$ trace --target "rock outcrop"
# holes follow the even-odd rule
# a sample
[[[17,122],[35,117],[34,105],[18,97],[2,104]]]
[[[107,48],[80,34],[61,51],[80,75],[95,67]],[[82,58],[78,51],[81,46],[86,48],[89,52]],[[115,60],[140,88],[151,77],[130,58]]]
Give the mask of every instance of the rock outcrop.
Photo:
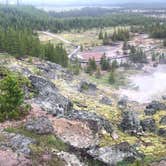
[[[63,118],[54,118],[52,121],[54,129],[55,135],[59,138],[64,142],[68,144],[73,147],[80,149],[84,149],[88,148],[92,146],[95,146],[98,142],[98,138],[97,134],[93,132],[90,128],[89,124],[85,122],[82,122],[78,120],[71,120]]]
[[[105,96],[103,97],[102,98],[99,102],[103,104],[110,105],[111,107],[112,103],[112,100],[109,98]]]
[[[140,124],[140,121],[137,116],[136,113],[135,113],[132,111],[126,111],[122,113],[122,120],[120,124],[120,129],[124,132],[126,132],[133,135],[137,134],[141,132],[142,132],[142,128]]]
[[[2,132],[4,139],[1,143],[0,141],[1,146],[5,147],[10,148],[16,152],[17,153],[21,153],[25,155],[29,155],[31,152],[31,148],[30,150],[29,145],[37,143],[35,142],[36,141],[32,139],[19,134],[12,133]]]
[[[57,154],[58,156],[66,162],[66,166],[85,166],[85,164],[81,162],[80,161],[76,156],[76,155],[65,152],[61,152]]]
[[[165,110],[166,109],[166,105],[157,101],[153,101],[148,105],[145,107],[148,109],[152,109],[156,111],[163,110]]]
[[[97,115],[97,114],[86,111],[81,111],[73,110],[71,111],[70,111],[67,117],[68,118],[70,119],[83,121],[88,122],[89,126],[93,131],[97,133],[99,130],[104,129],[109,133],[112,134],[113,130],[113,125],[107,120]]]
[[[112,165],[117,165],[118,162],[123,161],[133,162],[134,160],[142,157],[142,155],[138,153],[135,149],[126,142],[122,142],[124,143],[121,143],[111,147],[108,147],[94,148],[88,151],[89,154],[95,158],[101,161],[106,164],[111,166]]]
[[[46,117],[39,117],[39,118],[28,120],[30,121],[26,122],[25,127],[26,130],[33,132],[37,134],[42,134],[40,135],[45,134],[49,134],[53,133],[54,130],[52,124],[48,118]]]
[[[155,120],[151,118],[148,118],[143,120],[142,119],[141,123],[143,130],[143,131],[150,132],[155,132],[156,130],[156,125]]]
[[[118,107],[123,110],[127,108],[127,99],[128,101],[127,97],[125,97],[121,98],[118,102]]]
[[[3,166],[31,166],[32,164],[32,162],[28,159],[26,158],[22,155],[21,154],[19,155],[15,153],[11,150],[7,149],[9,150],[0,150],[0,165]]]
[[[58,90],[55,86],[51,81],[47,80],[44,78],[37,76],[32,75],[28,78],[31,80],[31,84],[33,85],[34,89],[38,91],[38,95],[37,96],[34,100],[35,103],[37,104],[46,111],[51,114],[55,116],[62,116],[66,114],[72,107],[72,103],[66,98],[60,94]]]
[[[151,166],[165,166],[166,164],[166,159],[164,160],[165,159],[162,160],[157,162],[153,162],[153,163],[149,165]]]
[[[161,117],[159,124],[160,123],[162,125],[166,125],[166,116],[165,116]]]
[[[43,62],[45,63],[39,62],[41,63],[36,64],[36,66],[40,71],[41,72],[43,73],[41,74],[47,78],[52,79],[64,79],[68,81],[71,81],[73,78],[72,74],[67,70],[65,69],[60,65],[47,61]]]
[[[152,115],[156,114],[157,110],[156,110],[152,108],[146,108],[144,111],[145,115],[149,116]]]
[[[156,112],[162,110],[166,110],[166,105],[163,103],[161,103],[157,101],[152,101],[151,103],[147,105],[145,110],[144,111],[145,115],[149,115],[147,116],[152,115],[156,114]]]
[[[97,89],[96,85],[85,81],[81,81],[79,85],[78,90],[80,92],[85,92],[94,93]]]
[[[166,137],[166,129],[164,128],[160,128],[158,131],[158,135],[164,137]]]

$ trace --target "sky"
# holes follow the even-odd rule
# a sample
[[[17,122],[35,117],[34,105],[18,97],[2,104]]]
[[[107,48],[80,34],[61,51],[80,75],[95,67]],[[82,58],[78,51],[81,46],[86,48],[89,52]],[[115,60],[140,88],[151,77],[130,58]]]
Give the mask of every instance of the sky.
[[[102,4],[111,3],[109,4],[114,3],[112,4],[121,3],[143,3],[148,2],[146,3],[159,2],[166,2],[166,0],[19,0],[22,1],[24,3],[33,4],[37,4],[35,3],[42,4],[53,4],[57,5],[70,4],[96,4],[94,3]],[[13,3],[17,1],[18,0],[8,0],[11,3]],[[5,0],[0,0],[0,2],[2,2],[7,1]]]

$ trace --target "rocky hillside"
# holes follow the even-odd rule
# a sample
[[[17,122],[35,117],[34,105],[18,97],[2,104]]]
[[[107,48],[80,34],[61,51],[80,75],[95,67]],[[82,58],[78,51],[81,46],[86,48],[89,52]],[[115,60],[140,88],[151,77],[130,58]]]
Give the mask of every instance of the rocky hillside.
[[[5,57],[1,56],[0,66],[14,73],[19,73],[24,77],[29,80],[30,85],[24,87],[25,97],[25,102],[31,106],[29,113],[20,119],[0,123],[0,165],[5,166],[10,166],[19,165],[17,166],[53,165],[62,166],[66,165],[70,166],[99,165],[148,165],[155,166],[166,165],[166,98],[164,95],[162,101],[153,101],[146,105],[142,105],[135,102],[128,101],[127,98],[120,98],[113,87],[89,81],[89,76],[85,74],[81,74],[78,76],[73,75],[67,70],[56,64],[46,61],[42,61],[36,58],[19,60],[9,57]],[[1,69],[0,78],[1,80],[4,76]]]

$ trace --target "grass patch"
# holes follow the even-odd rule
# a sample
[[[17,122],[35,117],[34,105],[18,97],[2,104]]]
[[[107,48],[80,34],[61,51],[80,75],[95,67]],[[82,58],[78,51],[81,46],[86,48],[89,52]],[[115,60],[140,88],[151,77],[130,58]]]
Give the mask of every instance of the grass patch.
[[[126,86],[128,82],[127,77],[128,74],[126,73],[124,75],[124,71],[119,70],[116,70],[115,73],[115,79],[114,83],[110,84],[109,81],[110,72],[107,72],[100,77],[99,79],[94,76],[96,75],[89,76],[90,81],[94,82],[98,84],[102,84],[103,85],[108,86],[108,85],[113,87],[113,88],[117,89],[122,86]],[[125,73],[126,72],[128,71],[125,71]]]
[[[5,131],[11,133],[17,133],[36,140],[37,142],[37,147],[35,148],[39,149],[48,150],[48,151],[53,149],[57,149],[59,151],[68,151],[68,145],[67,145],[64,143],[58,138],[53,135],[38,135],[34,133],[28,131],[23,128],[6,128]]]

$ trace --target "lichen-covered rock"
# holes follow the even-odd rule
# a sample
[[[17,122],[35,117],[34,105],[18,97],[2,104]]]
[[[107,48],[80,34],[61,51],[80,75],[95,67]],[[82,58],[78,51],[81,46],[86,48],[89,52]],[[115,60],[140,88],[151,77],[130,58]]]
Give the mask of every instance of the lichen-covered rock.
[[[148,109],[154,109],[155,111],[164,110],[166,109],[166,105],[157,101],[153,101],[148,105],[145,107]]]
[[[111,107],[112,103],[112,100],[109,98],[105,96],[103,97],[102,98],[99,102],[103,104],[110,105]]]
[[[61,139],[64,142],[68,144],[70,144],[70,146],[81,149],[85,149],[91,147],[91,146],[95,146],[98,142],[98,135],[91,130],[89,124],[85,122],[82,122],[78,120],[71,120],[64,118],[54,118],[52,122],[53,122],[54,131],[57,137]]]
[[[53,129],[54,131],[52,124],[48,118],[46,117],[40,117],[38,118],[29,120],[25,125],[25,129],[29,131],[33,132],[37,134],[49,134],[53,133]]]
[[[142,128],[140,124],[140,121],[137,116],[136,113],[135,113],[132,111],[126,111],[122,113],[122,120],[120,124],[120,127],[123,132],[126,132],[130,134],[134,134],[134,135],[139,133],[142,132]]]
[[[128,101],[127,97],[125,97],[121,98],[118,102],[118,107],[123,110],[124,109],[128,108],[127,107],[127,99]]]
[[[36,65],[37,68],[39,69],[43,76],[44,76],[50,79],[60,79],[60,78],[70,81],[73,79],[72,73],[67,70],[63,68],[63,67],[58,64],[47,61],[43,62],[41,62],[37,64]]]
[[[164,160],[165,159],[162,160],[157,162],[153,162],[153,163],[149,165],[151,166],[165,166],[166,164],[166,159]]]
[[[85,166],[85,164],[81,162],[80,161],[77,157],[76,155],[67,153],[68,152],[59,152],[57,155],[66,162],[66,166]]]
[[[132,162],[136,159],[143,157],[142,155],[138,153],[135,149],[126,142],[124,142],[117,145],[110,147],[108,147],[94,148],[88,151],[89,154],[95,158],[101,161],[106,164],[111,166],[112,165],[117,165],[118,162],[122,161],[126,160],[124,161]]]
[[[142,119],[141,123],[143,130],[144,131],[151,132],[155,132],[156,131],[156,127],[155,120],[151,118],[148,118],[143,120]]]
[[[156,110],[153,108],[146,108],[144,111],[145,115],[149,115],[147,116],[152,115],[156,114],[157,110]]]
[[[108,133],[112,134],[113,130],[113,125],[111,124],[112,123],[102,117],[98,116],[97,114],[85,111],[83,111],[71,110],[68,115],[67,118],[72,119],[84,121],[88,122],[90,127],[93,131],[97,132],[102,129],[105,129]]]
[[[11,150],[7,149],[5,150],[0,150],[0,165],[3,166],[31,166],[32,164],[32,162],[28,159],[26,158],[22,155],[21,154],[19,155]]]
[[[164,100],[166,100],[166,95],[163,95],[162,98]]]
[[[78,90],[81,92],[89,91],[90,92],[95,92],[97,89],[96,85],[85,81],[81,81],[79,85],[79,86]]]
[[[72,107],[72,103],[66,98],[60,94],[58,90],[53,83],[48,80],[47,80],[44,78],[32,75],[28,78],[31,80],[31,83],[36,90],[38,91],[38,95],[34,100],[34,102],[38,104],[42,108],[49,113],[54,115],[55,116],[62,116],[66,114]]]
[[[32,73],[29,69],[18,65],[13,66],[13,65],[10,67],[9,68],[11,71],[20,73],[25,76],[30,76]]]
[[[35,140],[28,137],[23,136],[23,135],[12,133],[3,132],[4,141],[2,142],[1,143],[2,146],[11,148],[12,149],[17,153],[21,153],[27,155],[29,155],[31,153],[31,149],[30,149],[29,145],[37,143],[36,142]]]
[[[160,123],[162,125],[166,125],[166,116],[165,116],[161,117],[159,124]]]
[[[160,128],[158,131],[158,135],[164,137],[166,137],[166,128]]]

